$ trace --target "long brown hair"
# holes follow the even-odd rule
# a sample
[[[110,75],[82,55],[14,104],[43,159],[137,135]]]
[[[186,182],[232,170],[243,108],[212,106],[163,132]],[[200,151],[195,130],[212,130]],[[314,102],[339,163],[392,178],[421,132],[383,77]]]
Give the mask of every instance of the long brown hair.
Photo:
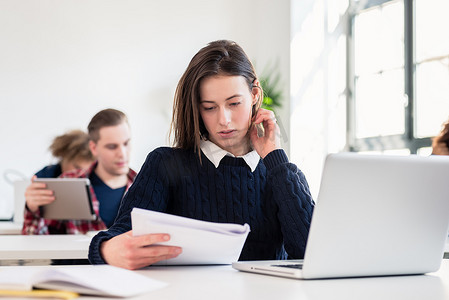
[[[199,111],[200,95],[200,85],[202,80],[207,77],[216,75],[239,76],[244,77],[250,90],[255,87],[254,82],[258,79],[253,65],[244,51],[237,43],[227,40],[219,40],[210,43],[204,47],[193,57],[184,73],[178,83],[175,94],[174,101],[170,136],[174,135],[173,143],[175,147],[185,149],[194,149],[198,154],[201,160],[200,144],[201,138],[208,138],[208,133],[201,118]],[[261,88],[261,94],[258,99],[252,110],[252,117],[260,107],[263,97],[263,93]]]
[[[443,124],[442,128],[443,127],[442,131],[440,133],[438,141],[446,143],[446,145],[449,149],[449,120],[448,120]]]

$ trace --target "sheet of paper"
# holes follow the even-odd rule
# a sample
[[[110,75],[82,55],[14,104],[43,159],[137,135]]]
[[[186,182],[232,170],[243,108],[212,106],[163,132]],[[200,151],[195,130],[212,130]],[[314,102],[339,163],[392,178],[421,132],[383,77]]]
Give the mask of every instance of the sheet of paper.
[[[152,211],[135,208],[131,211],[133,234],[137,236],[152,233],[168,233],[171,237],[170,241],[162,244],[182,247],[183,251],[178,257],[160,262],[159,265],[214,264],[230,264],[238,259],[250,229],[249,224],[229,224],[208,222]]]

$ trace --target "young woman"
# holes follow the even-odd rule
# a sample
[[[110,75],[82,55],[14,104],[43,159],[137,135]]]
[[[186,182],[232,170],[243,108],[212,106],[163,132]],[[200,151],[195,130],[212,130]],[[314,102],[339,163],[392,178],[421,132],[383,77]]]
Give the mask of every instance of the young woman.
[[[253,66],[240,46],[231,41],[222,40],[210,43],[194,56],[178,84],[175,96],[172,125],[175,148],[162,147],[151,152],[121,205],[119,214],[113,226],[107,231],[101,232],[92,239],[89,252],[89,260],[94,264],[106,263],[130,269],[135,269],[178,256],[182,251],[181,247],[154,245],[169,240],[169,234],[152,234],[136,237],[132,236],[130,213],[133,207],[138,207],[208,221],[245,224],[249,223],[251,230],[240,256],[239,260],[303,258],[314,204],[304,175],[294,164],[290,163],[280,144],[279,130],[273,113],[260,108],[263,92]],[[265,135],[258,134],[255,124],[262,124]]]

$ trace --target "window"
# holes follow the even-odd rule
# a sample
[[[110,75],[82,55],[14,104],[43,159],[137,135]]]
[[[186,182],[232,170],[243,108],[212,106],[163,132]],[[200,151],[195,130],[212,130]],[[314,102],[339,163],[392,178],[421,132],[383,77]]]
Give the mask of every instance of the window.
[[[416,72],[416,136],[421,137],[430,136],[435,134],[435,129],[440,127],[442,122],[448,118],[449,114],[449,40],[447,37],[449,33],[449,19],[446,17],[449,10],[449,1],[445,0],[415,0],[415,8],[416,54],[415,64]]]
[[[427,153],[433,136],[440,132],[441,124],[449,118],[449,40],[445,37],[449,36],[449,19],[444,15],[449,9],[449,0],[376,0],[358,1],[352,0],[349,11],[348,50],[348,113],[348,148],[352,151],[371,151],[396,153]]]

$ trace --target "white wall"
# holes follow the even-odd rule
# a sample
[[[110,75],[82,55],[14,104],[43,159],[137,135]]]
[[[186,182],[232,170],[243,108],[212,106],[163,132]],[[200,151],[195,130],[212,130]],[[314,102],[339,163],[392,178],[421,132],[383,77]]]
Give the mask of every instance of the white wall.
[[[257,38],[255,42],[256,49],[252,58],[259,75],[264,72],[264,68],[277,65],[281,77],[280,84],[283,96],[281,108],[276,109],[277,121],[281,129],[281,139],[282,145],[287,154],[290,154],[290,142],[291,138],[290,127],[290,40],[291,32],[290,25],[292,20],[290,12],[291,8],[290,0],[260,0],[255,2],[256,14],[256,18],[252,27],[252,32]]]
[[[12,209],[12,187],[4,181],[3,174],[8,170],[16,170],[28,177],[52,161],[48,148],[53,137],[73,128],[85,129],[91,117],[102,108],[112,107],[124,111],[130,119],[133,137],[132,167],[138,171],[147,153],[156,147],[168,144],[167,135],[170,121],[173,94],[178,80],[193,55],[209,41],[220,39],[233,39],[244,48],[259,70],[269,62],[278,60],[282,76],[284,95],[289,94],[290,1],[250,0],[224,0],[220,1],[204,0],[151,0],[0,0],[0,213]],[[289,105],[286,99],[284,108],[278,112],[285,128],[284,147],[289,151]]]

